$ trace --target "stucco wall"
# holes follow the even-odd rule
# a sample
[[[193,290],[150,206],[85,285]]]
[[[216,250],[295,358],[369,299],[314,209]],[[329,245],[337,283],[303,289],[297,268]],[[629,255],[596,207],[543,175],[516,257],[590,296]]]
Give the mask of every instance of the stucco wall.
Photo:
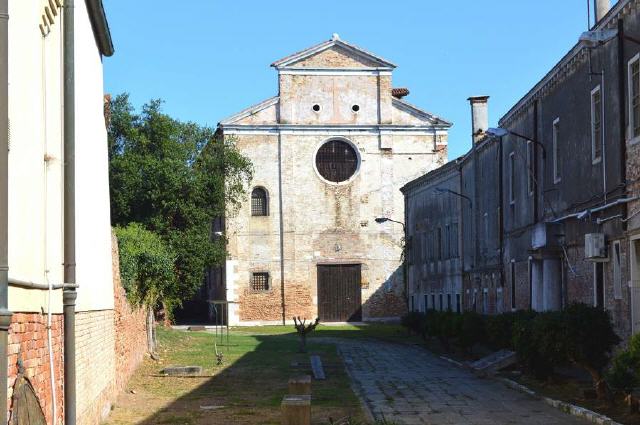
[[[103,84],[102,61],[97,48],[84,1],[77,1],[76,6],[75,38],[76,74],[76,247],[77,281],[81,286],[78,292],[76,311],[114,309],[113,281],[111,266],[111,237],[107,137],[103,109]]]
[[[62,166],[61,65],[61,24],[58,16],[47,37],[43,37],[38,27],[46,1],[9,1],[9,106],[10,134],[9,171],[9,276],[14,278],[45,283],[47,278],[55,283],[62,282],[62,222],[61,209],[62,199],[61,184]],[[11,311],[30,311],[39,312],[42,307],[46,308],[46,293],[39,291],[21,291],[10,288],[9,307]],[[55,312],[61,312],[60,297],[56,295]]]
[[[9,274],[11,278],[42,283],[63,283],[62,175],[63,171],[62,124],[62,59],[61,55],[62,31],[61,10],[44,38],[39,28],[47,0],[9,1],[9,108],[10,130],[9,177]],[[76,251],[78,293],[77,310],[113,309],[113,297],[111,269],[107,142],[103,111],[102,63],[94,38],[84,1],[78,1],[75,8],[76,76]],[[43,291],[29,291],[11,288],[9,295],[9,310],[40,312],[47,307],[47,294]],[[52,311],[61,313],[61,297],[59,291],[53,296]]]

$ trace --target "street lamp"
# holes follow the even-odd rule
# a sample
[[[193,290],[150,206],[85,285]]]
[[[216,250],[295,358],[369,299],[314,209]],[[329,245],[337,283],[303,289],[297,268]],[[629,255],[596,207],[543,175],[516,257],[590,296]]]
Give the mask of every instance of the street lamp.
[[[492,136],[499,137],[503,137],[508,135],[512,135],[525,140],[533,143],[538,146],[542,149],[542,155],[544,160],[546,157],[546,149],[544,145],[538,141],[529,137],[525,136],[514,131],[502,128],[490,128],[485,132]]]
[[[449,193],[462,198],[466,199],[469,203],[471,208],[473,208],[473,203],[470,197],[467,196],[463,194],[459,193],[447,188],[442,188],[438,187],[434,189],[436,190],[435,191],[439,193]]]
[[[381,224],[387,222],[391,222],[396,223],[401,225],[403,229],[404,238],[404,242],[402,248],[402,254],[403,276],[404,295],[405,301],[407,308],[407,312],[409,309],[408,284],[408,271],[407,250],[407,246],[408,240],[405,223],[391,219],[387,217],[376,217],[375,220],[376,223]]]
[[[375,219],[376,223],[383,224],[381,223],[389,222],[393,222],[402,225],[404,231],[405,227],[405,224],[399,221],[394,220],[386,217],[378,217],[376,218]]]

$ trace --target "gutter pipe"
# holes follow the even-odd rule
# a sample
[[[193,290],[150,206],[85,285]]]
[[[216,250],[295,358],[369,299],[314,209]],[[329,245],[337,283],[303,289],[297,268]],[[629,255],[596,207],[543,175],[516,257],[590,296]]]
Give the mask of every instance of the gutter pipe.
[[[12,313],[8,309],[8,183],[9,127],[8,110],[8,0],[0,0],[0,360],[0,403],[0,423],[5,425],[8,421],[8,414],[6,402],[7,398],[8,374],[7,350],[8,340],[8,331],[10,326]]]
[[[632,197],[630,198],[623,198],[596,208],[591,209],[587,209],[577,213],[570,214],[565,216],[549,222],[550,223],[557,223],[573,218],[584,218],[589,214],[599,212],[610,208],[619,205],[625,205],[630,202],[640,199],[640,197]]]
[[[67,289],[75,289],[80,286],[76,284],[63,283],[57,284],[44,284],[26,280],[16,279],[12,277],[8,277],[8,286],[23,288],[28,289],[45,290],[54,289],[52,290]]]
[[[64,282],[75,285],[76,279],[75,238],[75,100],[74,17],[75,8],[74,0],[65,0],[63,8],[63,70],[64,74],[63,99],[64,167]],[[64,425],[76,425],[76,373],[75,350],[75,303],[77,296],[76,288],[66,287],[63,291],[64,350]]]

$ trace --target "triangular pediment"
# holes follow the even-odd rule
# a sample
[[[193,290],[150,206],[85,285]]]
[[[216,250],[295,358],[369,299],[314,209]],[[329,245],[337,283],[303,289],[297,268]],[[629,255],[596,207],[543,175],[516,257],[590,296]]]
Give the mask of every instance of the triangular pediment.
[[[393,108],[392,115],[392,121],[394,125],[427,125],[436,126],[451,127],[453,124],[433,114],[423,110],[403,100],[393,98],[392,103]]]
[[[275,124],[279,121],[277,117],[279,97],[276,96],[245,109],[221,121],[220,124],[225,125],[264,125]]]
[[[384,59],[365,50],[341,40],[335,34],[332,39],[306,49],[288,56],[273,63],[272,66],[279,69],[284,68],[315,68],[319,69],[336,68],[381,68],[390,69],[395,68],[394,64]]]

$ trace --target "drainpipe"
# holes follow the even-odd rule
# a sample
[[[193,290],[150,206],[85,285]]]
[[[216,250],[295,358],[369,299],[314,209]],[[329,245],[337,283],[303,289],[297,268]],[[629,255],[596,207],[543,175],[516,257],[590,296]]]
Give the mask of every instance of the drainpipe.
[[[620,162],[620,180],[626,184],[626,167],[627,152],[626,141],[626,108],[627,110],[625,87],[625,56],[624,41],[625,37],[623,20],[619,19],[617,23],[618,31],[617,50],[618,48],[618,83],[619,113],[620,149],[621,153]],[[624,214],[626,217],[628,210],[627,204],[624,207]],[[623,231],[626,231],[627,225],[623,220]]]
[[[74,73],[75,69],[74,52],[74,0],[65,0],[63,15],[63,46],[64,76],[63,99],[64,103],[63,116],[64,150],[64,283],[71,284],[76,284],[75,241],[75,80]],[[65,425],[76,425],[76,382],[75,347],[75,302],[77,295],[75,288],[64,288],[63,293],[64,342],[64,407]]]
[[[503,137],[500,137],[498,141],[498,205],[499,223],[499,245],[500,265],[503,266],[504,258],[504,210],[503,205],[504,199],[503,190],[504,192],[503,176],[504,172],[503,171],[504,167],[503,160]],[[500,286],[504,289],[504,267],[500,267]],[[504,296],[503,298],[503,307],[504,305]]]
[[[11,320],[11,313],[8,309],[8,155],[9,151],[8,140],[8,29],[8,0],[0,0],[0,360],[0,404],[0,424],[6,424],[8,420],[8,414],[6,405],[7,395],[7,369],[8,365],[7,358],[8,331]]]
[[[532,157],[533,165],[533,171],[529,170],[535,176],[533,196],[533,224],[537,223],[539,219],[539,202],[538,195],[541,189],[538,184],[540,180],[541,173],[538,172],[538,146],[534,144]],[[539,133],[539,100],[535,100],[533,107],[533,115],[534,127],[533,132],[534,136],[534,140],[538,141],[540,140]]]

